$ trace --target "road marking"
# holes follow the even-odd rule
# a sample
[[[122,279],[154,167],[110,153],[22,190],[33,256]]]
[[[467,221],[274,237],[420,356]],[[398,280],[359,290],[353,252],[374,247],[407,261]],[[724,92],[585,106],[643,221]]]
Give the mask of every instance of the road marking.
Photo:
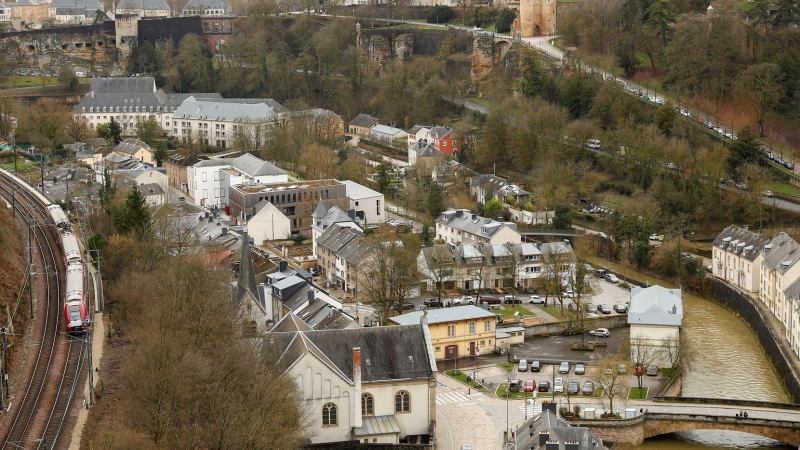
[[[531,403],[529,400],[526,405],[519,406],[520,410],[528,417],[532,417],[541,413],[542,411],[542,407],[540,403]]]
[[[448,404],[453,404],[474,403],[471,399],[464,394],[456,391],[451,392],[437,393],[436,397],[436,401],[437,405]]]

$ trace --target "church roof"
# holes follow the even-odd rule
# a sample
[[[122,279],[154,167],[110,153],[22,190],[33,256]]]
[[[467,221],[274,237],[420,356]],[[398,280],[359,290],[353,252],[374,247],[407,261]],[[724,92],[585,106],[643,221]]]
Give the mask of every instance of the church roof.
[[[237,301],[242,299],[248,291],[249,292],[258,299],[258,291],[252,257],[250,250],[249,237],[246,231],[242,235],[241,257],[240,261],[239,276],[237,286]]]

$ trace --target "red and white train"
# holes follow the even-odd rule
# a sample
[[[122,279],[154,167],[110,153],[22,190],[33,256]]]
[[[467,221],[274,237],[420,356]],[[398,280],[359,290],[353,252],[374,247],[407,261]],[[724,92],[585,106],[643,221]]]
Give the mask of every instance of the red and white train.
[[[63,309],[66,332],[78,332],[86,329],[87,317],[85,284],[86,270],[78,240],[66,215],[60,206],[56,204],[49,204],[47,207],[51,217],[52,223],[56,228],[61,239],[61,244],[67,269],[67,275]]]

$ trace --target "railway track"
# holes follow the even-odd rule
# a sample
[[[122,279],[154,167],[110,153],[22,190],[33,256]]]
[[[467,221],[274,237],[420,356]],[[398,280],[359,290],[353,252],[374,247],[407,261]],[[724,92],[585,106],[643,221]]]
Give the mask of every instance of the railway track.
[[[17,386],[16,398],[11,403],[0,431],[0,450],[13,449],[41,449],[64,448],[62,429],[80,379],[86,345],[82,337],[69,336],[65,333],[61,309],[65,279],[65,267],[59,237],[51,223],[49,214],[39,197],[18,186],[16,190],[15,210],[21,214],[32,229],[32,241],[36,247],[36,272],[47,277],[39,296],[40,303],[30,336],[32,350],[25,368],[27,384]],[[11,204],[11,175],[0,170],[0,194]]]

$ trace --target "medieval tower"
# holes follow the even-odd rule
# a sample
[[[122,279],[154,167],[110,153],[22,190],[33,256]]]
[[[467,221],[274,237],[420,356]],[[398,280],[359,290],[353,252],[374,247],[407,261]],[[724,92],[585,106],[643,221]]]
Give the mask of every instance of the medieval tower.
[[[519,15],[518,19],[522,37],[531,37],[545,35],[555,32],[556,26],[556,0],[519,0]]]

